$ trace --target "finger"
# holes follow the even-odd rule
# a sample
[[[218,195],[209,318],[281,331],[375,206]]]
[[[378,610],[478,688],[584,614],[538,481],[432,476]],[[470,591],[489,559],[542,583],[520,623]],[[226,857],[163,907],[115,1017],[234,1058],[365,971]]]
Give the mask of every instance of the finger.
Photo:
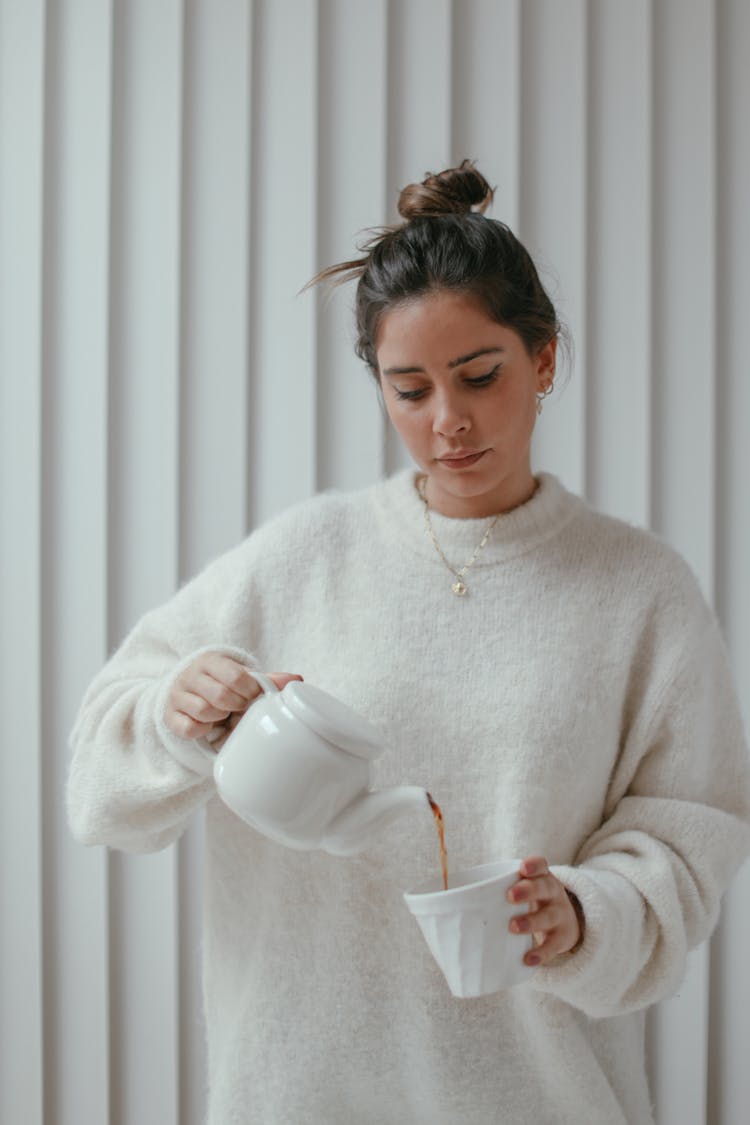
[[[547,963],[560,955],[572,950],[580,939],[580,931],[577,921],[570,916],[562,906],[554,905],[531,915],[526,927],[527,917],[512,920],[509,928],[514,932],[518,932],[515,922],[520,923],[521,932],[530,932],[534,942],[534,948],[529,950],[524,959],[527,964]]]
[[[216,707],[208,700],[202,696],[190,691],[174,692],[171,700],[175,711],[183,713],[199,724],[212,724],[218,721],[223,721],[229,713],[226,709]]]
[[[535,946],[524,955],[524,962],[528,965],[541,965],[550,963],[562,954],[568,951],[569,947],[561,930],[551,930],[539,935],[539,941],[535,933]]]
[[[532,856],[522,860],[519,866],[519,874],[526,878],[535,878],[549,873],[549,868],[545,857],[539,856]]]
[[[280,673],[270,673],[269,677],[281,691],[290,681],[303,681],[303,676],[298,674]]]
[[[506,895],[507,900],[512,903],[528,902],[532,903],[549,901],[557,897],[557,889],[560,884],[552,874],[531,879],[521,879],[510,888]]]
[[[245,715],[246,711],[237,711],[231,713],[225,720],[212,726],[211,730],[205,737],[211,743],[212,748],[217,749],[221,747]]]
[[[232,658],[216,652],[208,652],[202,659],[199,666],[199,671],[207,674],[248,703],[252,701],[261,693],[262,689],[248,668]]]
[[[204,723],[198,722],[189,715],[181,711],[173,710],[165,715],[166,724],[173,733],[182,738],[191,740],[205,737],[215,728],[213,723]]]
[[[263,689],[251,670],[234,660],[216,653],[212,653],[207,656],[212,657],[211,666],[206,668],[206,672],[226,688],[241,697],[244,709],[262,693]],[[292,680],[302,681],[303,677],[299,674],[285,673],[270,673],[269,677],[280,691]]]
[[[229,735],[230,731],[228,727],[220,726],[214,726],[211,732],[207,737],[210,743],[212,750],[218,751],[226,741]]]
[[[219,749],[243,718],[253,700],[247,701],[238,696],[229,710],[221,710],[221,716],[217,721],[220,725],[212,727],[209,739],[213,748]],[[272,678],[280,689],[292,680],[303,680],[299,674],[274,674]],[[217,696],[216,699],[222,699],[227,703],[231,701],[225,696]]]
[[[224,712],[225,716],[231,712],[247,710],[248,702],[246,697],[216,679],[208,673],[202,672],[198,676],[192,690],[212,704],[216,708]]]
[[[562,907],[556,904],[552,904],[541,910],[533,911],[528,914],[515,917],[509,922],[509,930],[514,933],[533,933],[545,932],[561,926],[566,920],[566,916]]]

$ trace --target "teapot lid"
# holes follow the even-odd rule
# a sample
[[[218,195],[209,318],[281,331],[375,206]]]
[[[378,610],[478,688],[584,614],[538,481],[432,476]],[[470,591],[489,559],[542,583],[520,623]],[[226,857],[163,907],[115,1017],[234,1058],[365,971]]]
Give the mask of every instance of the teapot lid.
[[[376,759],[384,749],[383,737],[375,726],[335,697],[308,683],[291,680],[282,691],[284,702],[296,717],[332,744],[361,758]]]

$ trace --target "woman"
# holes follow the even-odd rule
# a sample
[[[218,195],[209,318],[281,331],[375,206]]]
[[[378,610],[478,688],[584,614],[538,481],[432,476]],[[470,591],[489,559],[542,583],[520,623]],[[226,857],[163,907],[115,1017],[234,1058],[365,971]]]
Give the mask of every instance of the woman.
[[[357,351],[377,379],[392,423],[418,465],[360,492],[321,494],[270,521],[142,620],[89,688],[76,723],[68,794],[71,828],[79,840],[142,852],[164,847],[179,837],[195,808],[207,805],[204,973],[209,1056],[210,1122],[310,1125],[484,1125],[488,1122],[633,1124],[653,1121],[644,1067],[644,1010],[678,986],[688,950],[710,935],[729,879],[750,850],[750,772],[739,712],[719,628],[686,563],[656,536],[594,512],[548,473],[531,473],[530,444],[535,420],[556,375],[558,320],[526,251],[506,227],[483,216],[492,194],[480,172],[466,162],[401,193],[402,224],[375,237],[360,260],[333,267],[314,280],[357,278]],[[511,894],[520,909],[510,927],[534,932],[533,976],[516,989],[473,1000],[453,999],[404,905],[401,892],[438,871],[436,838],[430,816],[402,821],[362,856],[349,859],[288,850],[244,826],[218,799],[205,763],[259,692],[252,669],[287,668],[278,685],[297,675],[335,694],[387,731],[389,751],[375,764],[374,784],[426,784],[443,808],[452,864],[463,866],[505,856],[526,856]]]

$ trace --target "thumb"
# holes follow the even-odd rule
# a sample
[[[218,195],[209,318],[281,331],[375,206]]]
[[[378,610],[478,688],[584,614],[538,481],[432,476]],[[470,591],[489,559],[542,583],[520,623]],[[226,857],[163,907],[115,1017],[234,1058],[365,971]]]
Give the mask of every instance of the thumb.
[[[269,673],[269,676],[280,691],[291,681],[303,681],[303,676],[298,674],[280,673]]]

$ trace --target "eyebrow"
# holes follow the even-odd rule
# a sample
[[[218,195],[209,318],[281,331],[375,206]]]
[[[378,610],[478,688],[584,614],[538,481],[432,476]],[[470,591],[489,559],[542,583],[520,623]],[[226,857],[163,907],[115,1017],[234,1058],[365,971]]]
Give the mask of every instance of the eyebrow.
[[[450,369],[463,365],[481,356],[495,354],[504,353],[506,349],[501,347],[479,349],[466,355],[455,358],[447,363]],[[424,369],[417,366],[412,366],[404,367],[394,366],[386,369],[381,373],[385,376],[410,374],[415,373],[424,373]]]

